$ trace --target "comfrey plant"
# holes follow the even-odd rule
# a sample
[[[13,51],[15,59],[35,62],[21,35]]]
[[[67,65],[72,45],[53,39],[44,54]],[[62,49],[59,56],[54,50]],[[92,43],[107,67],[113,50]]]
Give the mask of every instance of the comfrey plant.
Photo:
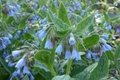
[[[10,0],[6,1],[0,1],[0,8],[3,9],[3,13],[0,14],[0,42],[0,80],[7,80],[5,79],[14,80],[99,80],[103,79],[107,80],[108,79],[112,80],[114,78],[119,79],[119,56],[119,40],[116,41],[116,36],[113,40],[113,35],[117,35],[117,39],[119,39],[119,35],[120,31],[118,22],[116,22],[119,17],[110,17],[109,13],[110,9],[109,7],[114,6],[112,3],[108,3],[105,1],[99,1],[91,0],[87,2],[87,0],[69,0],[71,1],[63,0],[24,0],[26,1],[19,0],[15,1],[17,2],[12,2]],[[111,73],[113,69],[116,72],[113,76]],[[108,9],[105,12],[104,9]],[[4,13],[8,10],[6,14]],[[6,76],[7,78],[2,77]],[[116,24],[118,24],[116,28]]]

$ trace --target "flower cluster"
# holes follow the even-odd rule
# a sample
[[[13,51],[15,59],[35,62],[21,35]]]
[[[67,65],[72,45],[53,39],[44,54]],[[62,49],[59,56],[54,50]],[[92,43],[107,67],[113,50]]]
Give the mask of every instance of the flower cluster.
[[[10,38],[6,37],[2,37],[1,39],[0,37],[0,50],[4,50],[3,49],[7,48],[8,45],[11,44]]]
[[[27,54],[22,54],[26,51],[24,50],[15,50],[13,51],[11,52],[13,53],[9,54],[6,52],[4,52],[4,56],[5,54],[4,58],[6,59],[6,63],[7,62],[9,67],[15,67],[16,69],[12,74],[11,79],[9,80],[13,80],[15,78],[21,79],[20,78],[22,79],[25,75],[28,75],[30,80],[34,80],[34,78],[30,70],[29,63],[28,65],[29,61],[28,56]],[[30,53],[29,55],[31,55]],[[16,61],[17,60],[19,61]]]
[[[13,16],[20,13],[20,10],[21,6],[17,3],[9,3],[8,6],[8,14],[9,16]]]
[[[68,41],[68,45],[64,46],[63,46],[62,42],[58,45],[55,51],[58,55],[61,55],[63,52],[65,55],[65,59],[70,59],[81,60],[81,54],[80,56],[81,53],[80,52],[76,50],[75,45],[76,45],[76,41],[74,36],[73,33],[70,33],[70,36]],[[72,48],[67,48],[70,47]]]

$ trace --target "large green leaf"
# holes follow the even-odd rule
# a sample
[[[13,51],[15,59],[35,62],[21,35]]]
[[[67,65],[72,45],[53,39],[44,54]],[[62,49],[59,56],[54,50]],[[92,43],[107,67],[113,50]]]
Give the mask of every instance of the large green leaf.
[[[109,63],[108,58],[105,53],[104,55],[103,53],[102,57],[101,57],[97,67],[95,68],[91,74],[90,79],[88,80],[100,80],[100,79],[105,77],[108,76],[109,70]]]
[[[70,22],[67,16],[67,12],[63,3],[61,3],[60,6],[58,14],[58,16],[61,20],[67,24],[71,25],[70,24]]]
[[[83,38],[83,43],[86,48],[88,48],[92,47],[98,43],[99,41],[99,35],[95,34],[93,35],[92,35],[88,37],[87,36],[84,40]]]
[[[85,17],[83,17],[83,18],[78,24],[76,27],[75,33],[79,35],[83,34],[89,27],[93,24],[94,18],[93,14],[91,14]]]
[[[54,59],[52,57],[53,54],[49,51],[45,50],[41,50],[35,54],[35,59],[39,60],[44,63],[48,66],[52,65],[54,61]]]
[[[77,80],[88,80],[90,77],[91,72],[96,68],[97,64],[96,62],[95,64],[93,64],[89,66],[83,71],[74,76]]]
[[[91,48],[99,42],[99,35],[96,34],[91,35],[83,39],[83,41],[81,43],[80,40],[78,41],[79,43],[78,45],[80,49],[83,49],[85,47],[85,48]],[[83,46],[85,46],[83,47]]]
[[[49,52],[51,51],[45,50],[40,50],[40,51],[36,53],[34,57],[36,58],[34,59],[36,59],[47,66],[47,67],[50,71],[52,75],[55,75],[56,74],[53,67],[54,65],[54,53]],[[40,68],[40,67],[39,66],[39,68]]]

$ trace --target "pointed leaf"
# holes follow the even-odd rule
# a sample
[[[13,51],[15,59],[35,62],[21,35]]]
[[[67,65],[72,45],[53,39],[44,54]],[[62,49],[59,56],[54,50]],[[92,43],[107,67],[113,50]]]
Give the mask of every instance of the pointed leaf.
[[[96,62],[95,64],[93,64],[88,67],[83,71],[74,76],[77,80],[88,80],[90,77],[91,72],[96,68],[97,64]]]
[[[94,18],[93,14],[89,15],[88,16],[83,18],[84,19],[79,22],[75,31],[75,33],[79,35],[83,34],[83,32],[84,32],[93,24]]]
[[[91,74],[90,79],[88,80],[101,80],[99,79],[103,78],[107,76],[109,72],[109,67],[108,58],[105,53],[104,55],[103,53],[102,57],[101,57],[97,67],[95,68]]]
[[[60,6],[58,13],[58,17],[64,22],[69,25],[70,25],[70,22],[67,16],[67,12],[63,3],[61,3]]]

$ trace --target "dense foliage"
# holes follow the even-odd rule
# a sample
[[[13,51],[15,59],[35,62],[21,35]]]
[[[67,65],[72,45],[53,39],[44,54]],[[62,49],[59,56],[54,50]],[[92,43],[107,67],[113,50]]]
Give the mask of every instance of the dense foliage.
[[[120,80],[120,0],[0,0],[0,80]]]

